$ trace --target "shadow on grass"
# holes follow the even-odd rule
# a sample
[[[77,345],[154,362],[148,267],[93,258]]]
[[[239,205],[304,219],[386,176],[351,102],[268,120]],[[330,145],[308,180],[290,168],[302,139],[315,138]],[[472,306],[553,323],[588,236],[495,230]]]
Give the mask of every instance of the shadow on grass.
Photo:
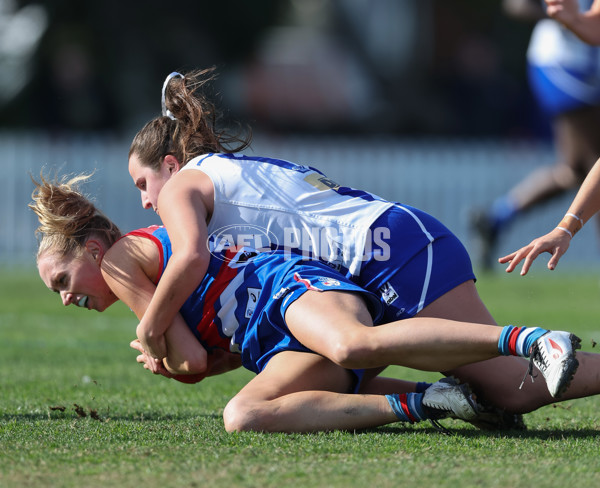
[[[199,418],[218,420],[222,419],[222,415],[215,413],[164,414],[152,412],[139,412],[128,414],[115,414],[108,412],[103,412],[91,413],[88,411],[70,409],[63,412],[40,412],[9,414],[0,414],[0,423],[15,422],[25,422],[58,421],[83,419],[87,418],[101,422],[108,421],[145,422],[170,421],[187,421]]]
[[[516,430],[475,430],[471,428],[448,428],[449,434],[439,431],[433,427],[419,428],[395,426],[385,426],[374,429],[356,430],[355,434],[386,435],[394,434],[398,436],[419,434],[424,435],[439,435],[469,439],[499,438],[549,440],[572,439],[600,438],[600,430],[590,429],[538,429]],[[206,421],[222,421],[222,415],[217,413],[163,414],[156,412],[137,412],[129,414],[113,414],[109,412],[100,413],[96,417],[89,415],[84,416],[70,410],[63,412],[38,412],[11,414],[0,414],[0,423],[5,424],[11,422],[23,423],[32,422],[55,422],[90,419],[88,421],[109,422],[129,422],[133,423],[190,421],[196,419],[202,419]],[[294,433],[293,436],[310,436],[315,434],[304,434]]]
[[[393,434],[409,434],[422,433],[428,435],[432,433],[452,437],[459,437],[476,439],[483,438],[511,438],[516,439],[523,438],[544,440],[548,440],[570,438],[595,438],[600,437],[600,430],[591,429],[587,428],[583,429],[540,429],[514,430],[477,430],[462,428],[448,428],[449,434],[439,431],[433,427],[419,430],[408,428],[381,427],[375,430],[364,431],[363,432]]]

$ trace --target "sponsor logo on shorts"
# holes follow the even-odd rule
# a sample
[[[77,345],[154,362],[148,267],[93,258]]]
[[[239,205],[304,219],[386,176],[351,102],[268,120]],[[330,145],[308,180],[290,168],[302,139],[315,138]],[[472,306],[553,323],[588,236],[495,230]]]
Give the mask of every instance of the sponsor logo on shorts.
[[[325,286],[330,287],[337,287],[341,286],[341,284],[339,280],[333,278],[327,277],[319,277],[318,280],[320,282]]]
[[[378,289],[384,301],[387,305],[391,305],[395,300],[399,298],[399,296],[395,290],[389,282],[386,282],[383,286]]]
[[[283,287],[275,294],[274,294],[272,298],[273,300],[277,300],[281,298],[286,295],[289,291],[290,289],[287,287]]]
[[[245,318],[251,318],[256,308],[259,297],[260,297],[261,289],[255,288],[247,288],[248,296],[248,300],[246,309],[245,314]]]
[[[319,288],[313,286],[311,281],[308,279],[302,278],[298,272],[294,273],[293,278],[296,282],[303,284],[308,290],[319,291],[319,292],[324,291]]]

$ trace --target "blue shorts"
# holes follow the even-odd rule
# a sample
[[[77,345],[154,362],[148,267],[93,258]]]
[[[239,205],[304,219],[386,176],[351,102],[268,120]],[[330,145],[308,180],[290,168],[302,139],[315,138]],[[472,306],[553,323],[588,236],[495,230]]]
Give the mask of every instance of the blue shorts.
[[[534,66],[530,64],[528,68],[528,75],[531,88],[534,95],[541,108],[549,115],[554,117],[562,113],[584,107],[600,105],[600,83],[597,78],[591,83],[585,78],[589,78],[589,74],[557,67]]]
[[[365,260],[359,275],[352,277],[352,281],[364,288],[378,295],[384,307],[384,313],[379,323],[385,323],[412,317],[435,300],[462,283],[475,279],[470,258],[465,248],[456,236],[439,221],[425,212],[409,206],[398,204],[381,215],[371,227],[372,231],[371,242],[366,251]]]
[[[382,312],[381,302],[377,296],[362,289],[357,285],[325,265],[314,261],[306,261],[298,257],[297,262],[273,282],[270,289],[263,288],[256,308],[257,312],[251,318],[245,331],[241,348],[243,366],[259,374],[273,356],[284,351],[313,352],[298,341],[289,330],[284,319],[285,313],[290,305],[310,289],[321,292],[334,291],[343,291],[357,293],[363,297],[374,320],[378,321]],[[365,370],[352,370],[355,377],[354,391],[358,390]]]

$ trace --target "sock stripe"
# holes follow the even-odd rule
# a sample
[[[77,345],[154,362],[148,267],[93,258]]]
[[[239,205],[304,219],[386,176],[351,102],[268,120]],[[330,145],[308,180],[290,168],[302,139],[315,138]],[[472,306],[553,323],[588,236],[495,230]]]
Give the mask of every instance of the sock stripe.
[[[537,329],[535,328],[525,328],[519,335],[516,346],[516,350],[519,356],[527,356],[528,353],[526,345],[528,343],[528,339],[531,334],[535,333]]]
[[[519,327],[508,325],[502,328],[498,344],[498,350],[501,355],[512,355],[524,357],[529,357],[529,351],[536,340],[547,332],[547,330],[537,327]]]
[[[424,411],[422,403],[423,395],[421,394],[409,394],[408,397],[410,410],[417,421],[421,421],[427,419],[427,416]]]
[[[394,413],[398,418],[399,420],[414,423],[428,418],[422,406],[423,393],[404,393],[402,394],[397,394],[385,395]]]
[[[549,330],[537,327],[532,329],[530,334],[528,334],[523,343],[523,348],[522,352],[524,357],[529,357],[531,348],[536,341],[542,336],[548,332]]]
[[[413,416],[409,407],[408,402],[407,394],[399,394],[399,399],[401,407],[404,413],[408,419],[410,423],[414,423],[418,420]]]
[[[515,327],[514,329],[510,331],[510,334],[508,340],[508,351],[510,355],[518,355],[516,345],[517,347],[517,340],[520,333],[523,329],[522,327]]]
[[[501,355],[509,355],[507,347],[508,337],[515,326],[510,325],[506,325],[508,326],[503,327],[501,331],[500,337],[498,343],[498,350]]]

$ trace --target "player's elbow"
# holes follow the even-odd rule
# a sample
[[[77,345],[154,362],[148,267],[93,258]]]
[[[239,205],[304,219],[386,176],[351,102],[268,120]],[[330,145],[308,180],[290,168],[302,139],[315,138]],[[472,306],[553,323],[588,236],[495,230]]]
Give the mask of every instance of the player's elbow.
[[[166,369],[173,374],[202,374],[206,372],[207,366],[207,355],[205,349],[199,349],[195,354],[188,354],[185,358],[177,357],[173,357],[173,355],[167,356],[164,361]]]
[[[205,250],[191,246],[182,249],[176,253],[173,253],[173,258],[180,259],[182,263],[184,263],[187,273],[195,273],[204,274],[209,259]]]

